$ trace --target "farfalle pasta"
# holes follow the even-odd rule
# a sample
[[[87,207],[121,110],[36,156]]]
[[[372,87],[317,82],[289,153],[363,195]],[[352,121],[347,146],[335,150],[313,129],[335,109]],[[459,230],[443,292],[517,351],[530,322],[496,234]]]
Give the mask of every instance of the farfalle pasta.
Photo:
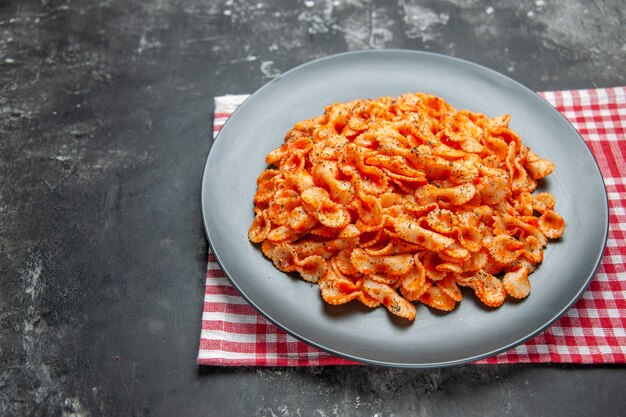
[[[263,253],[281,271],[298,273],[305,281],[318,284],[324,301],[335,306],[356,300],[372,308],[382,305],[395,315],[414,321],[417,303],[450,312],[463,298],[462,286],[470,289],[482,303],[490,307],[501,306],[509,296],[520,300],[530,293],[529,276],[543,259],[543,252],[550,239],[558,239],[566,229],[564,219],[555,210],[555,199],[550,193],[534,193],[539,180],[552,172],[555,165],[532,152],[508,126],[510,116],[490,117],[466,110],[457,110],[441,98],[422,93],[333,104],[327,107],[324,115],[297,123],[287,134],[282,145],[268,154],[265,161],[271,166],[259,175],[254,200],[254,219],[249,230],[249,240],[260,245]]]

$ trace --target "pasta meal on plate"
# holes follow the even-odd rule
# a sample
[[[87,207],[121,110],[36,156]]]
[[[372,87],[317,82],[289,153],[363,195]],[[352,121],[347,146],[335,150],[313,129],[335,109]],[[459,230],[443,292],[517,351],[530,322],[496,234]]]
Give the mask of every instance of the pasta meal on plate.
[[[371,308],[382,305],[395,315],[414,321],[418,302],[439,310],[451,311],[463,297],[462,286],[471,289],[483,304],[497,308],[509,297],[524,299],[531,290],[529,276],[541,262],[549,239],[557,239],[564,233],[565,221],[555,210],[555,198],[547,192],[534,193],[540,179],[552,173],[554,164],[532,152],[509,127],[509,115],[490,118],[483,114],[454,108],[441,98],[423,92],[392,98],[366,99],[330,105],[322,116],[296,123],[286,135],[283,144],[265,157],[269,167],[259,175],[254,200],[254,219],[249,230],[249,241],[261,244],[262,253],[281,271],[298,273],[304,280],[318,285],[324,301],[335,306],[357,300]]]

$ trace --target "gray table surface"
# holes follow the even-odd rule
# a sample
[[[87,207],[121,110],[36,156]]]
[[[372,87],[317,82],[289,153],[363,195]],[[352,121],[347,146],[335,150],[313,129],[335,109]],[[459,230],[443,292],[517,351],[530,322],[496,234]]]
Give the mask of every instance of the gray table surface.
[[[403,370],[368,367],[287,368],[221,368],[196,366],[207,244],[202,225],[199,193],[203,166],[209,150],[214,95],[252,92],[280,73],[312,59],[343,51],[374,48],[399,48],[434,51],[473,61],[508,75],[536,91],[626,85],[626,33],[623,1],[504,1],[260,0],[256,1],[170,0],[5,0],[0,2],[0,416],[379,416],[624,415],[625,367],[560,365],[468,366],[426,370]]]

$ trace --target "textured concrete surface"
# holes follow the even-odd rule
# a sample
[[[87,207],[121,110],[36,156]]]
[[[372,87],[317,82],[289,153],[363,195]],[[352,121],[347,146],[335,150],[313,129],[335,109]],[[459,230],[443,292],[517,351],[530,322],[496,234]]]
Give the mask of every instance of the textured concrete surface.
[[[626,85],[626,33],[623,1],[557,1],[277,0],[242,1],[158,0],[7,0],[0,2],[0,416],[103,416],[246,415],[257,416],[546,415],[623,415],[624,367],[536,366],[468,366],[431,370],[401,370],[358,367],[291,369],[199,368],[195,362],[199,334],[207,247],[202,226],[199,194],[203,166],[210,144],[212,98],[219,94],[252,92],[272,78],[301,63],[336,52],[369,48],[402,48],[428,50],[468,59],[502,72],[536,90]]]

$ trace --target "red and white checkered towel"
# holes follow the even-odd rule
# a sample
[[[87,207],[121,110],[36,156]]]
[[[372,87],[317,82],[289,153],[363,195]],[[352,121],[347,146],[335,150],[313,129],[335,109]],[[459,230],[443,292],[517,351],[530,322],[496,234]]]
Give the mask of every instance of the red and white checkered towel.
[[[570,120],[586,141],[595,157],[603,174],[609,198],[610,224],[607,245],[600,265],[586,292],[568,313],[542,333],[516,348],[475,363],[504,364],[528,362],[579,363],[626,363],[626,95],[626,87],[615,88],[544,92],[540,94]],[[312,347],[288,335],[264,318],[239,295],[221,271],[213,255],[209,252],[201,336],[198,363],[205,365],[236,366],[302,366],[355,364],[345,359],[336,357]],[[231,113],[247,96],[220,96],[215,99],[214,135],[218,132]]]

